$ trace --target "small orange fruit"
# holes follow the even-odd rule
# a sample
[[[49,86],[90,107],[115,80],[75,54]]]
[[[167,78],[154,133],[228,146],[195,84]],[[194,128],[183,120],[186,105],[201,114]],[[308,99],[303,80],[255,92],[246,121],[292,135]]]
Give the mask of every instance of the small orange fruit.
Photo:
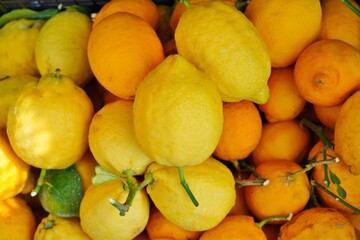
[[[324,106],[313,105],[313,108],[315,112],[317,117],[322,124],[330,129],[334,130],[337,118],[341,108],[343,104],[341,104],[337,105],[328,107]]]
[[[156,5],[153,1],[149,0],[133,0],[129,1],[125,0],[112,0],[105,3],[98,12],[95,17],[93,24],[93,28],[103,19],[112,14],[119,12],[125,12],[133,14],[139,17],[148,23],[154,30],[157,26],[159,18],[157,9]]]
[[[293,65],[281,68],[272,68],[271,74],[269,79],[268,84],[270,91],[270,96],[268,100],[265,104],[258,104],[259,108],[264,114],[267,121],[270,122],[289,120],[296,118],[301,112],[304,108],[306,104],[305,100],[300,94],[295,84],[293,73],[294,69]]]
[[[285,67],[294,63],[299,55],[306,46],[316,40],[319,34],[321,26],[321,6],[319,0],[294,0],[290,1],[284,0],[269,0],[265,1],[259,0],[251,0],[245,10],[245,14],[255,26],[267,45],[270,53],[271,61],[273,67]]]
[[[193,231],[187,230],[176,225],[163,216],[159,210],[153,205],[150,212],[150,216],[146,227],[146,231],[150,239],[164,239],[181,240],[185,239],[190,240],[195,240],[199,239],[199,238],[202,233],[201,231]]]
[[[302,170],[301,166],[293,162],[285,160],[280,160],[276,161],[267,161],[262,163],[255,168],[256,173],[264,179],[269,179],[269,184],[265,186],[249,186],[245,187],[245,197],[247,205],[249,209],[257,219],[261,220],[273,216],[287,216],[291,213],[296,214],[304,209],[310,197],[310,184],[306,173],[302,173],[294,175],[298,171]],[[252,180],[256,178],[253,173],[248,179]],[[269,224],[277,224],[282,223],[277,221],[273,221]]]
[[[342,103],[355,91],[360,88],[360,51],[351,45],[342,41],[333,39],[328,39],[324,40],[319,40],[306,47],[296,61],[294,72],[294,77],[296,85],[301,95],[310,103],[321,106],[334,106]]]
[[[300,163],[306,158],[311,146],[311,137],[309,129],[301,125],[298,119],[291,119],[293,120],[282,121],[271,123],[266,122],[263,126],[261,138],[259,143],[251,154],[251,158],[253,162],[256,166],[265,161],[286,160],[298,163]]]
[[[348,43],[360,50],[360,19],[350,8],[345,5],[343,1],[333,0],[321,0],[322,12],[322,22],[320,34],[318,39],[338,39]],[[359,9],[359,5],[353,0],[348,1]]]
[[[126,99],[130,99],[134,98],[137,86],[150,71],[161,62],[164,58],[163,48],[159,38],[153,28],[144,20],[133,14],[125,12],[119,12],[110,15],[98,23],[91,33],[88,44],[88,55],[91,68],[96,78],[102,86],[116,96]]]
[[[218,225],[213,228],[206,231],[201,235],[200,240],[239,240],[237,239],[246,240],[265,240],[267,239],[265,234],[259,226],[255,222],[253,216],[241,215],[235,215],[231,216],[227,216]]]
[[[295,216],[288,222],[281,226],[279,235],[278,240],[312,239],[341,240],[355,240],[356,238],[355,231],[349,220],[343,215],[335,209],[331,208],[314,207],[305,210]]]
[[[250,101],[244,100],[243,101],[223,104],[224,122],[222,133],[219,141],[214,153],[217,157],[223,160],[230,161],[242,159],[248,157],[258,144],[260,140],[262,129],[262,120],[259,112],[254,103]]]

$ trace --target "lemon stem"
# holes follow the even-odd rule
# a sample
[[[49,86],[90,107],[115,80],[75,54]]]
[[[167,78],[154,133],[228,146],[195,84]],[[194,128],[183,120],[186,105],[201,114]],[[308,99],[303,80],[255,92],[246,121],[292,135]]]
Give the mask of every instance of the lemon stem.
[[[186,7],[187,8],[189,8],[193,5],[187,0],[180,0],[180,2],[184,4]]]
[[[130,191],[129,192],[129,193],[126,200],[123,204],[112,198],[109,199],[109,202],[115,207],[119,210],[121,216],[125,216],[126,212],[128,212],[131,206],[137,192],[148,185],[148,184],[152,183],[154,179],[151,173],[146,173],[144,180],[140,183],[136,185],[134,183],[132,180],[133,176],[133,171],[124,171],[124,172],[127,176],[128,180],[126,186],[126,190]]]
[[[292,219],[293,215],[291,212],[289,215],[285,217],[286,216],[273,216],[266,218],[260,222],[257,223],[257,225],[260,229],[261,228],[266,224],[270,222],[277,221],[290,221]]]
[[[347,202],[343,199],[332,192],[325,187],[320,184],[314,180],[310,180],[311,185],[316,187],[323,191],[329,195],[337,201],[339,202],[353,211],[357,214],[360,214],[360,209],[359,209],[352,205]]]
[[[42,185],[44,184],[44,180],[46,175],[47,170],[44,168],[42,168],[40,172],[40,174],[38,178],[36,187],[34,188],[30,194],[33,197],[37,195],[41,189]]]
[[[336,163],[340,162],[340,159],[338,157],[334,157],[336,158],[331,159],[314,162],[312,162],[308,164],[304,165],[306,166],[300,170],[290,174],[288,176],[289,179],[292,180],[297,177],[297,176],[307,172],[316,166],[322,165],[326,165],[330,163]]]
[[[257,178],[253,180],[245,179],[237,179],[235,182],[235,186],[241,188],[241,187],[252,186],[265,186],[269,184],[270,182],[270,180],[269,179]]]
[[[198,202],[191,191],[185,179],[184,171],[182,166],[178,167],[177,166],[179,174],[180,178],[181,185],[182,185],[189,196],[194,205],[197,207],[199,206],[199,203]]]
[[[359,16],[360,16],[360,10],[358,9],[351,3],[347,0],[341,0],[346,6],[350,8],[353,12]]]

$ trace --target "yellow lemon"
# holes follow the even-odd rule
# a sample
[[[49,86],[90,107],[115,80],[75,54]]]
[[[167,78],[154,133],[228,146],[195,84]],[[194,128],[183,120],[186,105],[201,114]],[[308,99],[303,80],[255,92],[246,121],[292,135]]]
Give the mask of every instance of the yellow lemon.
[[[88,130],[94,111],[91,101],[83,89],[79,87],[70,79],[58,73],[48,74],[41,77],[37,85],[32,89],[21,94],[10,108],[8,113],[7,132],[11,144],[16,154],[28,164],[38,168],[55,169],[59,169],[66,168],[73,164],[80,159],[88,148]]]
[[[183,57],[179,55],[175,54],[169,56],[152,71],[145,78],[138,87],[133,106],[135,135],[140,146],[149,157],[156,162],[164,165],[173,166],[185,166],[198,164],[206,160],[214,151],[221,135],[223,123],[222,101],[214,84],[200,71]]]
[[[10,144],[7,136],[5,130],[0,130],[0,173],[1,171],[0,180],[0,200],[9,198],[14,197],[21,192],[25,188],[28,178],[30,174],[30,166],[21,160],[14,152]]]
[[[186,58],[198,68],[206,73],[216,84],[220,92],[223,101],[230,102],[236,102],[242,100],[247,100],[261,104],[266,102],[269,96],[269,91],[267,83],[271,70],[271,66],[270,57],[266,45],[251,22],[234,5],[221,1],[203,1],[198,3],[194,3],[184,12],[179,20],[174,36],[178,53]]]
[[[152,174],[154,181],[148,185],[146,189],[152,201],[162,214],[167,219],[176,225],[184,229],[192,231],[204,231],[214,227],[221,222],[234,206],[236,195],[234,178],[230,170],[223,164],[217,160],[211,157],[199,165],[184,167],[183,169],[187,184],[198,202],[199,206],[195,206],[184,189],[180,182],[177,167],[164,166],[153,162],[148,168],[147,172]]]
[[[87,52],[87,44],[92,28],[92,22],[89,17],[75,10],[69,10],[60,13],[51,18],[46,22],[41,30],[36,43],[35,50],[35,54],[36,64],[41,75],[54,72],[57,69],[61,69],[62,73],[63,74],[73,80],[77,85],[84,86],[93,78],[93,74],[90,68]]]
[[[82,229],[80,223],[79,218],[72,217],[66,218],[57,217],[50,214],[43,218],[37,228],[34,236],[34,240],[60,240],[64,239],[73,240],[92,240]]]
[[[80,222],[83,230],[94,240],[110,240],[114,239],[123,240],[131,240],[144,231],[149,218],[150,210],[148,195],[146,193],[144,189],[138,191],[128,212],[123,216],[119,215],[119,210],[112,205],[109,201],[110,198],[114,199],[120,203],[124,203],[129,193],[126,189],[125,191],[123,182],[118,180],[113,180],[97,185],[91,185],[85,193],[80,206]],[[136,182],[135,177],[132,181]]]
[[[36,229],[36,221],[35,216],[26,201],[20,197],[14,197],[4,200],[0,201],[0,230],[1,228],[0,240],[7,240],[11,239],[22,240],[27,240],[32,239]]]
[[[7,76],[22,75],[26,75],[39,76],[39,72],[35,62],[35,48],[36,40],[43,25],[45,21],[39,20],[19,19],[17,20],[13,20],[9,22],[4,26],[0,30],[0,78]]]
[[[152,161],[143,151],[138,144],[135,136],[133,120],[133,101],[119,100],[106,105],[95,114],[91,123],[89,131],[89,146],[97,162],[108,170],[121,176],[125,170],[132,170],[137,175],[143,174],[148,166]]]
[[[35,86],[38,80],[38,77],[35,77],[27,75],[19,75],[21,76],[16,76],[5,78],[1,80],[0,81],[0,90],[1,88],[0,95],[0,129],[4,129],[6,128],[7,120],[7,115],[9,107],[16,99],[22,92],[31,87]]]

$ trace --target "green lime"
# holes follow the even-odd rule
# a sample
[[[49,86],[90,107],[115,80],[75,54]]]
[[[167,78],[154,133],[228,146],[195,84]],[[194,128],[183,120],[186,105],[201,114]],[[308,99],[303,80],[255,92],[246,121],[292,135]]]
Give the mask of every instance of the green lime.
[[[46,175],[44,179],[44,183],[41,188],[38,195],[40,201],[44,209],[48,212],[56,216],[61,217],[79,217],[79,212],[80,204],[83,196],[82,193],[82,184],[81,177],[73,165],[68,168],[64,169],[50,169],[46,171]]]

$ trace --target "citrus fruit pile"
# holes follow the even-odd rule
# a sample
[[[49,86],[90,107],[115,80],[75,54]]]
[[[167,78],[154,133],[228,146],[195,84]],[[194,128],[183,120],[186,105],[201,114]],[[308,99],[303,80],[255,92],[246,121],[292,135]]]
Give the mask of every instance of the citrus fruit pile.
[[[351,240],[360,238],[360,64],[360,7],[354,0],[250,0],[179,0],[165,4],[150,0],[110,0],[93,13],[83,6],[75,5],[37,11],[25,8],[12,10],[0,16],[0,239],[74,239],[171,240],[322,239]]]

